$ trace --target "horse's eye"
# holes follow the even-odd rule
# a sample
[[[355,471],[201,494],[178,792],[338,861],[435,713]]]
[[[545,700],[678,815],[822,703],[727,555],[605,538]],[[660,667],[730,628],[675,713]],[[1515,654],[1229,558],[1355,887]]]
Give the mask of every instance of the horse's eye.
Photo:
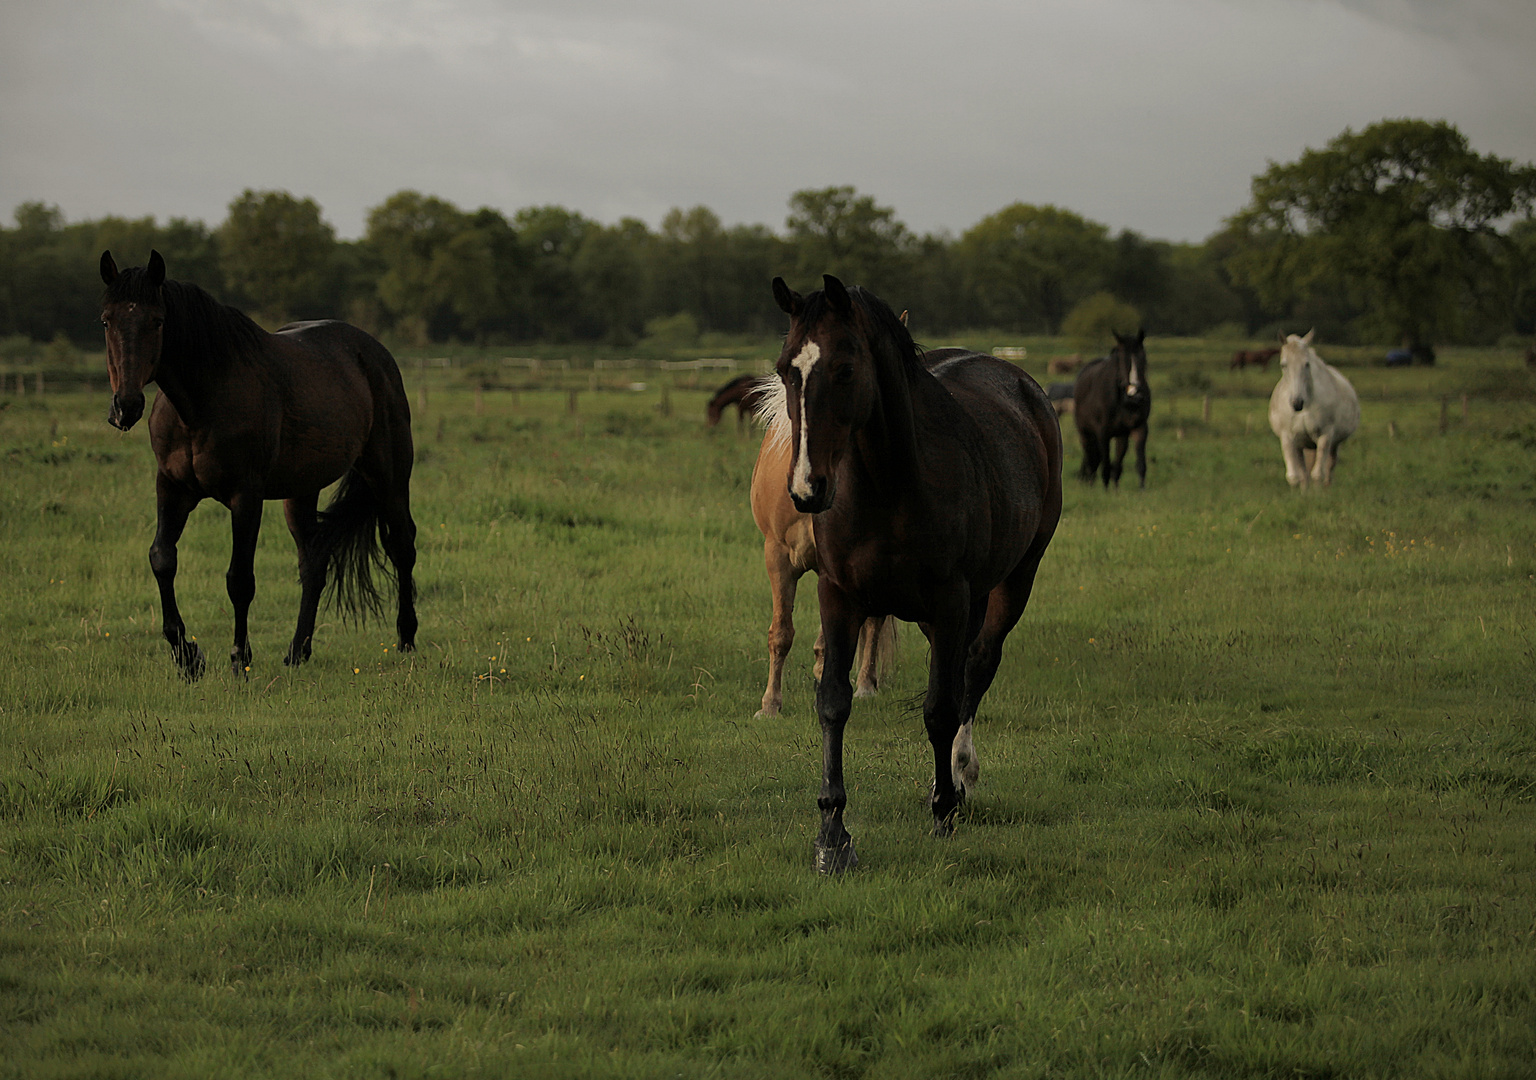
[[[846,384],[852,381],[854,377],[854,370],[852,365],[845,364],[835,369],[834,374],[834,381],[840,384]]]

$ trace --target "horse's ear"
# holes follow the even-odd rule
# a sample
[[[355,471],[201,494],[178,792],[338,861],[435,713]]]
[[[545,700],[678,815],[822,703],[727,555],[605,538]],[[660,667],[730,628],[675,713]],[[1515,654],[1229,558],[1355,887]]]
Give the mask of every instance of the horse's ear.
[[[824,293],[828,303],[837,314],[846,315],[851,311],[852,304],[851,299],[844,284],[837,278],[831,275],[824,275]]]
[[[166,267],[162,257],[158,251],[152,249],[146,271],[146,279],[150,289],[158,289],[164,282],[166,275]]]
[[[1139,347],[1143,345],[1146,335],[1145,327],[1140,327],[1138,331],[1136,339],[1136,345]]]
[[[798,317],[804,306],[804,300],[802,296],[788,287],[782,277],[774,277],[772,284],[772,288],[775,299],[782,311],[794,318]]]
[[[103,250],[100,261],[100,272],[103,282],[109,286],[113,284],[119,273],[117,266],[111,255],[109,250]]]
[[[1308,333],[1301,338],[1301,344],[1307,346],[1311,345],[1315,331],[1315,327],[1306,332]]]
[[[909,310],[903,309],[899,315],[898,318],[901,324],[906,328],[909,324]]]

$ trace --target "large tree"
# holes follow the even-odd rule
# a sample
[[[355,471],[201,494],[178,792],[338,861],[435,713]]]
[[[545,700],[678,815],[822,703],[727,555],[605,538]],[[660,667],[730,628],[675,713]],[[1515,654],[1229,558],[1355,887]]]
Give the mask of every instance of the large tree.
[[[218,232],[220,261],[227,284],[237,293],[251,301],[259,311],[274,322],[285,322],[291,317],[334,316],[339,313],[329,309],[334,302],[335,256],[335,229],[322,218],[319,205],[311,198],[298,199],[286,191],[257,191],[247,189],[229,204],[228,215]]]
[[[960,238],[957,252],[976,307],[972,317],[980,324],[1023,331],[1056,333],[1067,313],[1083,299],[1107,287],[1108,276],[1115,263],[1115,249],[1107,227],[1055,206],[1015,203],[979,221]]]
[[[1451,123],[1404,119],[1382,121],[1357,132],[1347,129],[1320,150],[1307,150],[1294,163],[1274,164],[1252,181],[1252,201],[1230,221],[1243,240],[1226,264],[1236,284],[1253,288],[1266,303],[1288,308],[1322,291],[1345,297],[1359,313],[1358,328],[1363,336],[1403,339],[1417,350],[1464,329],[1465,314],[1489,294],[1487,278],[1502,274],[1507,240],[1497,226],[1536,200],[1536,168],[1472,151],[1466,138]]]
[[[789,200],[791,211],[785,223],[796,252],[797,273],[804,286],[820,287],[822,274],[833,274],[849,285],[863,285],[900,307],[906,304],[900,295],[905,289],[913,238],[905,225],[896,218],[894,208],[879,206],[871,196],[859,195],[853,185],[796,191]]]

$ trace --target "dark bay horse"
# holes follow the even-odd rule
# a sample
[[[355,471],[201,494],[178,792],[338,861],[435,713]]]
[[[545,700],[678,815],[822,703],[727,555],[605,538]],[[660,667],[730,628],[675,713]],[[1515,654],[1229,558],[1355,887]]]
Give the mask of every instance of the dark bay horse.
[[[147,267],[119,270],[108,251],[99,264],[107,288],[102,307],[112,399],[108,422],[126,432],[143,416],[147,383],[160,387],[148,423],[156,460],[157,528],[149,558],[161,594],[164,633],[183,676],[193,680],[204,672],[205,654],[187,635],[174,593],[178,542],[190,513],[203,498],[214,498],[232,511],[233,549],[226,582],[236,621],[230,666],[237,675],[248,672],[252,656],[247,633],[248,611],[255,593],[253,559],[265,499],[281,499],[297,547],[302,591],[298,624],[284,662],[294,666],[309,657],[318,603],[331,571],[338,602],[355,613],[380,606],[370,569],[380,561],[379,540],[393,565],[398,588],[397,628],[401,650],[413,649],[417,623],[414,604],[415,527],[408,504],[413,451],[408,402],[394,358],[380,343],[356,327],[333,321],[295,323],[271,334],[195,285],[167,279],[163,258],[153,251]],[[325,511],[316,511],[320,491],[340,479],[343,483]]]
[[[1090,484],[1101,467],[1104,485],[1118,488],[1128,441],[1136,448],[1136,467],[1141,487],[1145,487],[1147,426],[1151,408],[1151,393],[1146,378],[1145,329],[1133,337],[1115,333],[1116,344],[1108,356],[1093,360],[1078,373],[1074,388],[1074,416],[1084,455],[1079,477]]]
[[[775,278],[773,294],[791,322],[776,370],[784,385],[791,424],[788,488],[796,510],[815,516],[819,595],[825,652],[816,705],[824,739],[816,865],[823,874],[850,870],[858,861],[842,818],[847,799],[843,775],[843,736],[853,697],[849,679],[859,629],[870,616],[891,616],[918,623],[931,644],[930,671],[923,712],[935,766],[930,801],[936,833],[944,836],[978,773],[971,731],[978,704],[995,676],[1004,640],[1027,605],[1038,566],[1059,520],[1062,503],[1060,438],[1055,413],[1043,390],[1014,364],[958,349],[922,354],[898,318],[881,299],[828,275],[822,289],[803,297]]]
[[[708,426],[717,426],[726,407],[734,404],[738,411],[738,428],[743,427],[749,414],[755,412],[764,395],[759,385],[764,376],[749,374],[736,377],[718,389],[706,405]]]
[[[1232,355],[1229,370],[1241,370],[1248,366],[1258,366],[1260,370],[1267,371],[1267,365],[1281,350],[1276,346],[1258,350],[1237,350]]]

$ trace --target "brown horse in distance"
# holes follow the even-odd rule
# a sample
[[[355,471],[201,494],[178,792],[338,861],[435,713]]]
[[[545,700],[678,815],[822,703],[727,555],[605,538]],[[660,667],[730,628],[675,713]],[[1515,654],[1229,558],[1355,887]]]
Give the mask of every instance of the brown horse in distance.
[[[737,420],[739,429],[743,428],[748,415],[756,412],[762,399],[763,392],[759,384],[762,377],[749,374],[734,378],[718,389],[706,405],[708,426],[713,427],[718,425],[727,406],[735,405],[738,411]]]
[[[764,558],[772,592],[772,618],[769,630],[769,676],[758,717],[778,715],[782,706],[782,673],[795,636],[793,613],[798,581],[807,572],[817,572],[817,556],[812,517],[795,509],[784,480],[788,473],[791,453],[787,416],[783,411],[783,396],[776,376],[767,376],[757,413],[769,422],[755,465],[750,486],[750,500],[754,519],[764,538]],[[860,631],[859,646],[862,658],[858,669],[856,697],[873,697],[895,651],[896,620],[871,617]],[[819,630],[814,650],[814,677],[819,683],[823,670],[823,644]]]
[[[1240,370],[1249,366],[1256,366],[1267,372],[1267,365],[1281,350],[1276,347],[1257,350],[1237,350],[1232,355],[1229,370]]]
[[[205,668],[204,652],[188,635],[175,598],[177,544],[191,511],[205,498],[214,498],[232,512],[233,547],[226,582],[236,622],[230,663],[237,676],[249,672],[248,611],[255,594],[253,563],[264,500],[281,499],[296,546],[302,591],[298,623],[284,662],[293,666],[309,658],[317,608],[329,574],[341,604],[358,613],[380,604],[370,576],[380,542],[394,568],[398,589],[398,647],[412,650],[418,623],[414,605],[415,527],[409,507],[409,482],[414,458],[408,402],[396,362],[380,343],[352,325],[331,321],[296,323],[269,334],[236,309],[221,304],[196,285],[167,279],[163,258],[153,251],[147,267],[119,270],[109,252],[102,253],[99,270],[107,287],[102,309],[112,400],[108,421],[124,432],[145,412],[144,387],[152,381],[160,387],[148,423],[156,462],[157,527],[149,558],[161,595],[164,634],[182,675],[195,680]],[[317,511],[319,492],[339,480],[341,486],[325,511]]]
[[[848,797],[843,775],[843,737],[853,698],[849,679],[858,633],[869,616],[892,616],[919,623],[930,643],[929,684],[922,710],[934,761],[930,805],[936,834],[948,835],[957,808],[977,777],[971,724],[1001,661],[1003,641],[1025,610],[1039,565],[1059,520],[1062,506],[1061,443],[1055,412],[1040,385],[1013,364],[960,349],[923,354],[890,308],[872,294],[826,275],[823,289],[803,297],[775,278],[773,294],[791,321],[776,369],[784,388],[791,427],[788,487],[797,511],[815,515],[819,595],[825,652],[816,705],[823,733],[822,782],[817,802],[823,819],[815,843],[817,870],[835,874],[858,864],[843,817]]]

